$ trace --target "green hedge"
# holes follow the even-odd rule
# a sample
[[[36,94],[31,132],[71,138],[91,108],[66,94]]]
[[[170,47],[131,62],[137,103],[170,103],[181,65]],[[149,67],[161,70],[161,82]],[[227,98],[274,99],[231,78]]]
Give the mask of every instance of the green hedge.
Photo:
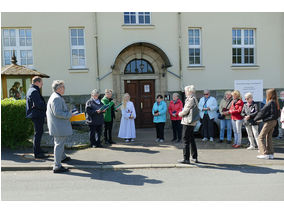
[[[26,146],[28,138],[33,134],[33,124],[31,120],[26,118],[26,100],[16,100],[12,98],[7,99],[1,100],[1,136],[2,146],[11,148],[15,148],[22,147]]]

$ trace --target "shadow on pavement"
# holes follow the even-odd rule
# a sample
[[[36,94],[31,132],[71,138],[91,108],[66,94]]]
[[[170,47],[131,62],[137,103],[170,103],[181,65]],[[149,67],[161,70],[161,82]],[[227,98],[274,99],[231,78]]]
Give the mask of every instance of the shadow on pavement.
[[[65,164],[70,165],[83,165],[94,166],[109,165],[121,165],[125,163],[118,161],[100,162],[102,161],[86,161],[74,159],[71,159],[71,160],[65,163]]]
[[[199,168],[216,169],[223,170],[238,171],[243,173],[258,174],[267,174],[280,173],[284,173],[284,170],[276,169],[269,168],[260,166],[253,166],[245,164],[236,165],[234,164],[217,164],[213,163],[199,162],[198,164],[194,164]]]
[[[134,148],[130,147],[132,148],[124,147],[109,147],[110,150],[118,151],[131,152],[136,152],[150,154],[155,154],[160,152],[161,151],[156,151],[148,149],[142,148],[138,148],[132,147]]]
[[[159,184],[163,183],[163,181],[154,179],[150,179],[146,176],[140,175],[135,175],[129,174],[133,172],[134,171],[128,170],[97,170],[85,169],[79,169],[85,173],[76,172],[70,171],[72,172],[64,173],[64,175],[66,175],[91,178],[91,179],[96,180],[114,182],[125,185],[143,186],[145,183],[152,184]],[[107,163],[103,162],[105,166],[106,164]]]

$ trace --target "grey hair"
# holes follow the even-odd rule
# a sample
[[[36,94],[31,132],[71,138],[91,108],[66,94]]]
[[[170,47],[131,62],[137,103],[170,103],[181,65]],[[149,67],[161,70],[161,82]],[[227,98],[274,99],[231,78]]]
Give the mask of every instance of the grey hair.
[[[204,93],[206,93],[210,94],[210,90],[206,89],[205,88]]]
[[[230,94],[231,96],[232,92],[233,91],[229,91],[229,90],[225,92],[224,95]]]
[[[188,86],[187,86],[184,88],[185,92],[186,94],[186,92],[190,92],[195,93],[196,90],[195,89],[194,85],[190,85]]]
[[[61,88],[63,85],[64,87],[64,81],[62,80],[54,80],[52,84],[52,88],[55,93],[59,88]]]
[[[173,93],[173,97],[179,97],[179,94],[177,93]]]
[[[91,95],[99,95],[100,94],[98,90],[96,89],[94,89],[91,93]]]
[[[253,98],[253,97],[252,93],[249,92],[245,94],[245,98]]]

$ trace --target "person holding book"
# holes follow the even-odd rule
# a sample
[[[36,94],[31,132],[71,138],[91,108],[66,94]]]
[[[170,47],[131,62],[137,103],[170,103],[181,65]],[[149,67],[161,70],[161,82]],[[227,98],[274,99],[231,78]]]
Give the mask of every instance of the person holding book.
[[[115,143],[112,139],[112,133],[113,121],[115,118],[115,110],[114,103],[112,97],[112,90],[110,89],[106,89],[105,91],[105,95],[102,99],[101,101],[105,106],[106,104],[106,111],[104,114],[104,135],[105,143],[111,144],[115,144]]]
[[[118,137],[121,138],[125,139],[125,142],[134,142],[136,137],[135,123],[134,120],[136,118],[136,114],[133,102],[130,101],[130,95],[127,93],[126,93],[123,98],[123,103],[121,107],[122,116],[121,119],[119,132]]]
[[[183,108],[183,104],[181,100],[179,99],[179,95],[178,93],[174,93],[173,95],[173,99],[170,103],[168,108],[168,112],[169,112],[172,124],[173,133],[173,137],[172,142],[176,141],[177,142],[181,142],[182,134],[182,125],[181,123],[182,117],[178,116],[179,112],[181,112]]]
[[[154,115],[153,122],[155,123],[156,129],[156,136],[157,134],[156,142],[164,142],[164,128],[166,120],[167,105],[165,101],[163,101],[163,97],[162,95],[158,95],[157,97],[157,101],[155,102],[153,106],[152,111],[153,117]]]
[[[91,93],[91,97],[86,103],[85,111],[86,113],[86,123],[88,124],[90,131],[90,135],[89,133],[90,139],[90,147],[93,147],[97,148],[102,147],[100,139],[101,137],[102,129],[104,122],[104,118],[103,114],[106,110],[104,106],[98,98],[99,94],[98,90],[94,89]]]

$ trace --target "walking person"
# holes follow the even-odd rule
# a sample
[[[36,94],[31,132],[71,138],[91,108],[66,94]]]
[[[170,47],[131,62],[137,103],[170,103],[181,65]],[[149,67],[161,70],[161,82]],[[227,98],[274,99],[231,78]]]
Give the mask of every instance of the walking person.
[[[190,164],[190,150],[191,148],[192,157],[192,161],[197,163],[198,161],[197,156],[198,158],[197,148],[194,137],[194,128],[197,122],[197,119],[196,121],[190,120],[190,117],[193,118],[193,108],[198,107],[198,102],[195,96],[195,89],[193,85],[191,85],[185,87],[185,93],[186,97],[184,109],[179,113],[179,116],[183,118],[182,119],[181,123],[183,124],[185,130],[184,133],[184,146],[183,153],[184,159],[178,161],[179,163]]]
[[[155,102],[153,106],[152,111],[153,117],[154,115],[153,122],[155,123],[156,129],[156,142],[164,142],[164,128],[166,120],[166,116],[167,108],[166,102],[163,100],[163,96],[162,95],[158,95],[157,97],[157,101]]]
[[[168,110],[172,124],[173,134],[173,139],[171,140],[172,142],[176,141],[177,142],[181,142],[182,132],[182,126],[181,122],[182,118],[177,114],[182,111],[183,107],[183,104],[179,97],[178,93],[174,93],[173,96],[173,100],[170,102]]]
[[[112,139],[112,133],[113,121],[115,118],[115,114],[114,103],[112,97],[112,93],[114,92],[110,89],[106,89],[105,91],[105,95],[102,99],[101,101],[104,105],[108,105],[108,109],[107,107],[105,114],[104,112],[104,137],[105,143],[107,143],[110,145],[115,143]]]
[[[231,147],[238,148],[241,146],[242,136],[242,128],[243,118],[241,114],[243,107],[244,104],[242,100],[240,92],[237,90],[236,90],[232,92],[233,100],[233,102],[231,106],[229,111],[224,113],[226,115],[231,114],[231,119],[234,135],[234,143]]]
[[[231,144],[232,140],[232,129],[231,116],[230,114],[226,114],[225,116],[224,112],[228,112],[230,108],[233,101],[233,99],[231,93],[233,92],[229,91],[226,91],[224,95],[224,98],[220,101],[219,110],[221,117],[221,119],[219,116],[220,124],[220,138],[219,142],[222,143],[224,140],[225,128],[227,128],[227,144]]]
[[[136,118],[136,114],[133,102],[130,101],[130,95],[127,93],[126,93],[123,98],[123,103],[121,109],[122,115],[121,119],[119,132],[118,136],[119,138],[123,138],[125,141],[126,142],[134,142],[136,137],[135,123],[134,120]]]
[[[281,126],[282,130],[284,130],[284,105],[281,111],[281,119],[280,117]]]
[[[263,120],[264,123],[261,131],[258,138],[259,150],[260,155],[257,156],[258,159],[273,159],[274,157],[274,152],[272,140],[272,135],[278,119],[280,109],[277,97],[277,94],[275,89],[269,89],[267,90],[266,91],[266,103],[265,105],[255,117],[254,120],[255,121]]]
[[[210,91],[208,90],[204,90],[204,97],[201,98],[199,103],[198,107],[200,111],[200,116],[202,120],[203,130],[203,137],[202,141],[207,141],[210,137],[210,142],[213,142],[214,140],[214,120],[217,115],[217,113],[218,105],[216,100],[214,97],[210,96]]]
[[[86,123],[88,124],[90,132],[90,147],[97,148],[102,147],[101,142],[101,138],[102,130],[104,122],[104,118],[103,114],[106,110],[101,111],[101,107],[103,107],[103,105],[99,99],[99,94],[98,90],[94,89],[91,93],[91,97],[86,103],[85,111],[86,113]]]
[[[248,102],[244,104],[241,114],[244,118],[244,124],[247,132],[250,145],[249,146],[247,149],[250,150],[256,149],[258,146],[258,134],[259,136],[258,129],[258,124],[253,120],[259,111],[258,105],[253,100],[253,95],[250,93],[246,93],[245,96],[245,100]]]
[[[65,155],[64,146],[68,138],[68,136],[72,135],[72,130],[71,123],[69,119],[72,117],[72,113],[68,109],[66,104],[62,96],[65,92],[64,82],[60,80],[55,80],[52,85],[53,92],[48,101],[47,108],[47,123],[50,135],[54,137],[54,161],[53,172],[56,173],[66,172],[69,171],[67,168],[63,167],[61,163],[69,161],[71,158]]]
[[[44,151],[40,148],[41,140],[43,133],[43,127],[46,115],[46,103],[40,92],[40,88],[41,89],[43,85],[43,81],[41,77],[37,76],[34,76],[32,80],[32,84],[27,93],[26,100],[26,117],[31,119],[33,123],[34,127],[33,149],[35,159],[36,158],[46,158],[49,156],[44,155],[45,151]]]
[[[283,123],[282,124],[279,117],[278,122],[278,134],[277,139],[282,139],[283,137],[284,131],[282,127]],[[284,91],[281,91],[280,93],[280,97],[278,101],[280,109],[282,109],[284,106]]]

